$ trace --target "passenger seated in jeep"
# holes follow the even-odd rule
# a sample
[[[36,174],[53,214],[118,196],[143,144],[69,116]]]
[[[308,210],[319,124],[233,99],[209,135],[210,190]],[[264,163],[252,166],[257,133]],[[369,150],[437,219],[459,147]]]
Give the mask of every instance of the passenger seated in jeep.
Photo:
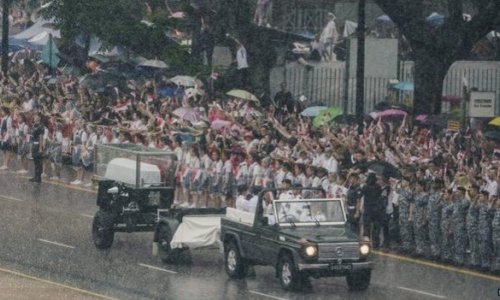
[[[245,198],[248,190],[247,186],[242,184],[243,185],[238,185],[237,189],[237,193],[238,195],[235,201],[235,208],[239,210],[243,210],[244,202],[246,201]]]
[[[253,214],[257,211],[256,210],[258,199],[258,195],[262,189],[262,187],[258,186],[253,186],[250,190],[250,192],[245,198],[242,205],[242,210]]]

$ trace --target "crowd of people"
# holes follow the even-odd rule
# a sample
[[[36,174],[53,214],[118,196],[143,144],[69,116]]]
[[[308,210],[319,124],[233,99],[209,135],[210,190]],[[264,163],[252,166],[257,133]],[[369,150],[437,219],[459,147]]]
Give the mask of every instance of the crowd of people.
[[[500,150],[482,136],[481,131],[451,132],[444,129],[410,126],[407,118],[392,120],[367,120],[362,134],[358,134],[358,125],[327,123],[315,128],[311,118],[300,115],[305,102],[295,101],[284,85],[282,91],[264,108],[256,101],[219,95],[212,99],[205,95],[199,81],[193,89],[178,85],[163,76],[138,82],[130,79],[126,88],[107,87],[98,91],[81,85],[77,77],[58,72],[55,80],[47,80],[47,70],[41,65],[15,59],[10,67],[9,78],[0,87],[2,107],[0,118],[2,165],[0,169],[28,173],[30,156],[39,161],[43,174],[32,181],[40,181],[42,177],[60,181],[64,166],[69,165],[77,173],[70,184],[91,186],[95,145],[111,143],[131,143],[174,152],[178,158],[176,205],[206,207],[235,206],[235,200],[245,201],[264,187],[287,188],[322,188],[325,197],[337,197],[345,200],[349,226],[361,234],[371,236],[375,248],[382,247],[399,250],[405,253],[496,271],[500,271],[500,204],[498,197]],[[376,161],[384,162],[385,170],[395,169],[401,172],[371,171],[369,165]],[[306,198],[312,195],[305,193],[292,193],[292,197]],[[40,155],[32,153],[33,145],[37,145]],[[275,195],[265,196],[269,202]]]

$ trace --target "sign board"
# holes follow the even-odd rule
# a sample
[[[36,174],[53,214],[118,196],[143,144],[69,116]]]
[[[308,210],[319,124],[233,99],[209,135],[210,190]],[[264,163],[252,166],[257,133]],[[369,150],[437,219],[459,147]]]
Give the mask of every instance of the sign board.
[[[460,130],[460,123],[457,121],[449,121],[448,124],[448,131],[457,132]]]
[[[496,92],[471,92],[470,94],[469,117],[494,117],[496,109]]]

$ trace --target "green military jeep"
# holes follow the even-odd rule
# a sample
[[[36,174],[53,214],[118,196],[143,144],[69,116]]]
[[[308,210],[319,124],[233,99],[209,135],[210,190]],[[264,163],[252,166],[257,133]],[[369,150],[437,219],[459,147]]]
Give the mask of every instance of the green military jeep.
[[[286,290],[298,290],[310,284],[309,277],[318,278],[322,277],[345,276],[350,290],[364,290],[368,288],[370,282],[372,266],[370,241],[366,238],[360,241],[357,234],[351,231],[346,224],[346,217],[343,201],[339,199],[329,199],[273,200],[271,204],[266,205],[263,200],[263,195],[267,192],[274,192],[278,190],[264,190],[259,196],[255,213],[251,213],[228,208],[226,215],[221,221],[221,239],[224,245],[225,267],[227,274],[232,278],[244,278],[250,265],[269,265],[274,266],[282,287]]]

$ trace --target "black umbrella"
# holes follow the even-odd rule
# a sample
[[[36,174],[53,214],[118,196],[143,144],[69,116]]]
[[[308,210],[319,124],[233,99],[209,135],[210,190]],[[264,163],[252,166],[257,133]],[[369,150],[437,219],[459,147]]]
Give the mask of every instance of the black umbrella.
[[[341,115],[339,115],[334,118],[333,121],[339,124],[353,124],[357,122],[356,117],[355,115],[347,114],[348,115],[343,114]]]
[[[485,133],[484,134],[484,135],[486,138],[498,141],[500,141],[500,131],[489,131]]]
[[[371,161],[367,163],[367,169],[370,170],[374,171],[378,176],[382,176],[386,175],[386,176],[398,179],[401,179],[402,175],[399,169],[393,165],[387,162],[383,161]]]

